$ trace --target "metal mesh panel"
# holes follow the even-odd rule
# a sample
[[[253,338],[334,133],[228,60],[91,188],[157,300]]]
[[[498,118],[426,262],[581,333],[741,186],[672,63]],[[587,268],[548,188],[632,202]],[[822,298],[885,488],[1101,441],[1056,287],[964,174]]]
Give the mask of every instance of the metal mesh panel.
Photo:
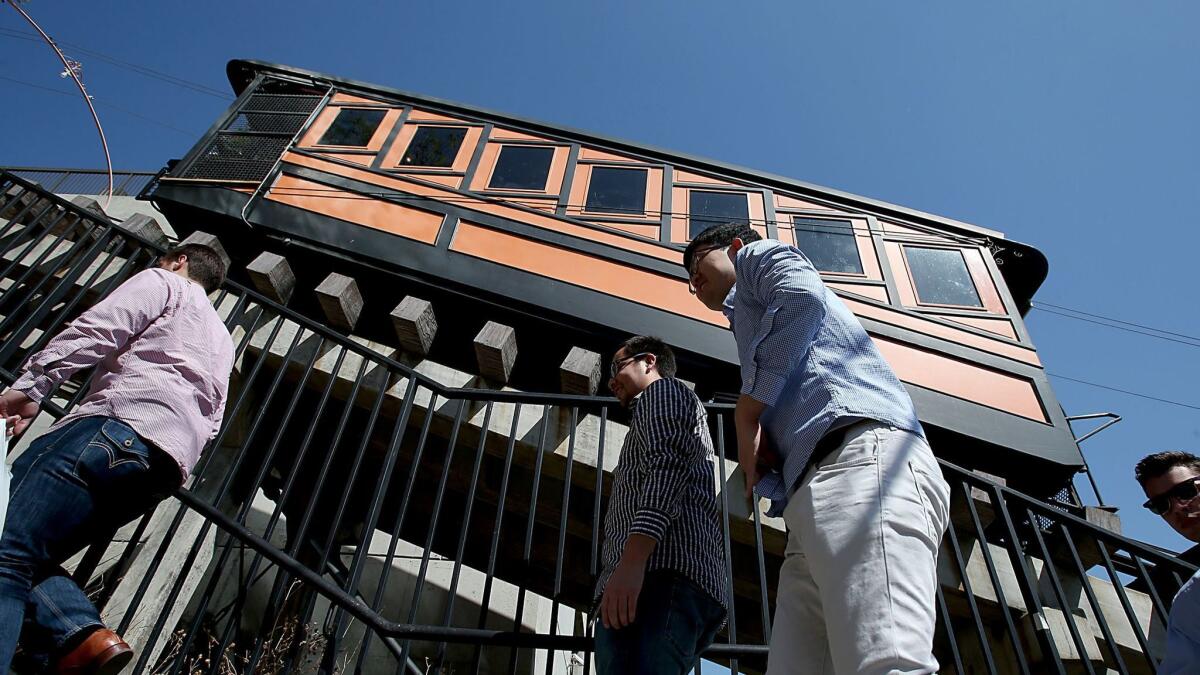
[[[210,144],[203,154],[197,158],[181,177],[187,178],[202,178],[218,180],[260,180],[265,177],[290,142],[290,137],[246,135],[218,135]]]
[[[312,95],[262,94],[253,94],[241,111],[269,112],[274,113],[302,113],[306,115],[312,111],[323,97]]]
[[[252,112],[241,112],[234,117],[233,121],[227,126],[226,131],[243,131],[293,134],[300,129],[307,118],[307,114],[283,114]]]
[[[264,179],[308,117],[321,101],[323,96],[304,94],[276,94],[254,93],[226,126],[181,173],[178,177],[218,180],[258,181]]]

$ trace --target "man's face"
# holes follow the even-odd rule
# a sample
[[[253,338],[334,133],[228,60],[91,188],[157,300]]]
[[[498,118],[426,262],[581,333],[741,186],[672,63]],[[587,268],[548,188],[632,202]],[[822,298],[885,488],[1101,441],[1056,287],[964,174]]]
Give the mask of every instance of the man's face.
[[[644,354],[633,358],[635,354],[630,354],[624,346],[614,355],[613,362],[614,374],[610,374],[608,385],[613,394],[619,399],[622,405],[628,407],[634,398],[660,377],[655,366],[656,357],[652,354]]]
[[[1200,497],[1185,501],[1172,497],[1169,508],[1162,516],[1165,521],[1181,535],[1193,542],[1200,542]],[[1143,488],[1148,499],[1164,494],[1176,486],[1189,480],[1200,478],[1200,471],[1188,466],[1177,465],[1162,475],[1147,480]]]
[[[690,285],[697,297],[706,308],[716,311],[721,311],[725,299],[736,281],[736,274],[733,262],[733,257],[741,246],[741,240],[735,240],[734,244],[728,247],[709,247],[699,248],[693,255],[691,269],[688,270]]]

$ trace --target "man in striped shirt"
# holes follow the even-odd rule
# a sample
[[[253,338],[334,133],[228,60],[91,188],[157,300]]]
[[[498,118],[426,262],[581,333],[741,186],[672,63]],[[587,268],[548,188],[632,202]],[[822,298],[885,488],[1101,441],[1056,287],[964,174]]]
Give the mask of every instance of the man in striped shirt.
[[[743,382],[735,411],[739,464],[745,475],[747,491],[771,499],[770,515],[783,517],[789,531],[781,569],[768,663],[768,675],[824,673],[935,673],[939,665],[932,654],[937,550],[948,520],[949,490],[929,447],[909,396],[855,316],[823,283],[817,270],[799,249],[774,240],[764,240],[748,225],[735,223],[708,228],[690,243],[683,256],[693,291],[707,308],[726,313],[738,347]]]
[[[674,377],[676,366],[673,351],[657,337],[637,336],[626,341],[613,357],[608,387],[633,414],[617,465],[604,526],[603,569],[595,591],[599,602],[595,642],[598,675],[667,675],[688,673],[724,622],[727,603],[725,566],[714,482],[713,447],[703,406],[692,390]]]
[[[78,370],[96,366],[89,391],[75,410],[57,422],[14,461],[9,512],[0,541],[0,673],[7,673],[25,620],[30,620],[26,646],[36,653],[46,647],[54,651],[56,673],[116,673],[132,659],[131,648],[103,624],[94,606],[59,566],[98,533],[110,531],[146,512],[180,485],[221,423],[233,357],[232,338],[207,297],[224,280],[225,264],[211,248],[190,243],[167,252],[156,267],[138,273],[69,324],[26,362],[23,373],[0,397],[0,412],[18,436],[26,430],[46,396]]]

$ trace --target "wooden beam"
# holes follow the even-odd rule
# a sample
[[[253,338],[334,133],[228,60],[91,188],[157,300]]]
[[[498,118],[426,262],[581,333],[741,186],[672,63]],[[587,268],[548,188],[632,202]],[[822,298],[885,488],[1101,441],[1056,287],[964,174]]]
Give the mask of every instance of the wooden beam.
[[[180,242],[180,245],[187,244],[198,244],[206,246],[214,250],[222,261],[228,271],[231,264],[231,259],[226,250],[215,235],[197,230]]]
[[[438,328],[431,302],[407,295],[391,312],[390,316],[402,349],[407,352],[424,357],[428,355]]]
[[[593,396],[597,394],[601,375],[601,358],[599,354],[579,347],[572,348],[560,367],[560,381],[562,393]]]
[[[489,320],[475,338],[474,345],[480,374],[490,380],[500,383],[508,383],[517,354],[517,345],[515,332],[513,328]]]
[[[348,331],[354,328],[361,315],[363,304],[363,299],[354,279],[350,277],[336,273],[330,273],[315,290],[321,307],[330,323],[340,329]]]
[[[247,265],[246,269],[251,280],[257,290],[269,298],[281,304],[286,304],[292,295],[296,285],[296,278],[287,260],[282,256],[269,252],[263,252]]]

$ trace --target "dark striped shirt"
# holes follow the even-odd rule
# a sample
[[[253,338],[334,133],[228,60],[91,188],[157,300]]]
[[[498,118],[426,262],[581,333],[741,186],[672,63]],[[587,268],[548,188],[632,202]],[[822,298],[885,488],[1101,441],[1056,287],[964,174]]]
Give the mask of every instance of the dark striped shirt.
[[[714,472],[714,453],[705,410],[696,395],[677,379],[664,378],[651,383],[634,401],[631,422],[614,474],[612,491],[605,519],[605,540],[602,553],[603,569],[595,591],[598,599],[622,554],[629,534],[643,534],[658,541],[645,570],[669,569],[683,574],[727,608],[725,565]]]

